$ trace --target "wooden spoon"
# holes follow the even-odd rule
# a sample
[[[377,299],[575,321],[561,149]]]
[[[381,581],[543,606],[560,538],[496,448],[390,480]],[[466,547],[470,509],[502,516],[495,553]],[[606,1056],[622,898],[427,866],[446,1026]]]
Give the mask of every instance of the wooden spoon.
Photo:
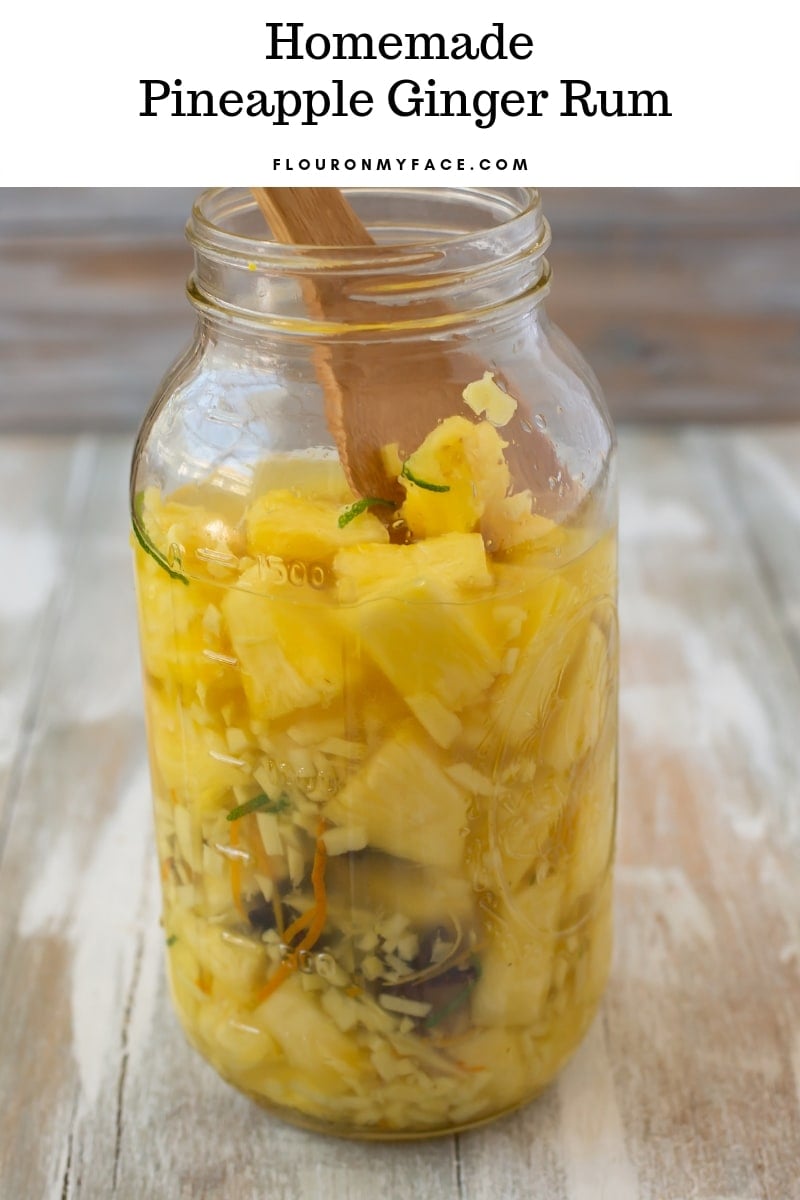
[[[365,280],[337,273],[335,280],[306,279],[303,295],[313,317],[341,322],[346,335],[333,334],[315,350],[315,367],[324,390],[326,417],[350,486],[358,496],[384,497],[401,504],[405,494],[396,477],[388,472],[380,449],[396,442],[402,459],[414,451],[437,424],[454,413],[470,417],[462,395],[465,385],[483,374],[485,367],[477,360],[466,338],[450,338],[446,347],[427,336],[427,331],[392,339],[352,336],[358,326],[381,327],[381,300],[357,297]],[[373,238],[337,188],[252,188],[253,193],[277,241],[302,247],[355,247],[376,246]],[[547,495],[547,478],[559,469],[552,442],[538,434],[525,434],[519,411],[502,433],[510,443],[509,456],[515,490],[531,486],[542,498]],[[386,328],[397,318],[398,305],[409,292],[409,277],[390,276],[384,282]],[[413,298],[413,319],[439,318],[448,311],[441,299],[423,300]]]

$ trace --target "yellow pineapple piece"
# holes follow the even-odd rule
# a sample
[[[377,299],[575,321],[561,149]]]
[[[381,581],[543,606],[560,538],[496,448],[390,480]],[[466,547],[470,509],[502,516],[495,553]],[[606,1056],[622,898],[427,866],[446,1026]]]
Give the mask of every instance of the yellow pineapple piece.
[[[505,894],[533,881],[538,867],[546,867],[559,848],[554,843],[568,796],[567,788],[560,778],[549,772],[529,772],[533,777],[528,782],[515,777],[523,773],[514,762],[514,769],[495,787],[495,794],[477,805],[478,813],[472,823],[467,854],[471,877],[475,885]]]
[[[194,690],[198,683],[207,685],[220,681],[235,684],[231,671],[231,650],[224,636],[220,612],[215,602],[220,598],[212,589],[195,580],[188,586],[169,577],[165,571],[137,545],[136,556],[138,606],[143,664],[147,673],[160,680],[175,684],[180,688]]]
[[[539,756],[542,761],[551,765],[556,771],[567,772],[590,751],[598,739],[604,714],[610,701],[611,667],[606,636],[592,619],[583,626],[583,635],[564,666],[557,687],[557,699],[539,742]]]
[[[370,511],[363,511],[342,527],[338,521],[347,507],[338,501],[303,497],[295,491],[286,489],[268,492],[258,497],[249,508],[246,517],[247,548],[251,555],[264,554],[309,561],[329,559],[339,548],[367,543],[385,543],[389,540],[387,530],[381,521]]]
[[[353,498],[340,461],[333,457],[307,457],[296,454],[280,453],[263,460],[254,470],[250,498],[258,498],[269,492],[289,490],[302,497],[331,501],[337,504],[346,504]]]
[[[474,921],[475,893],[468,878],[419,863],[374,851],[351,859],[329,858],[326,870],[329,911],[334,922],[345,923],[351,920],[354,905],[368,910],[375,920],[382,915],[403,914],[412,926],[423,928],[445,920],[458,922],[463,929]]]
[[[472,1029],[466,1036],[459,1038],[452,1051],[459,1063],[473,1072],[484,1074],[486,1091],[491,1097],[492,1106],[499,1110],[518,1102],[528,1095],[535,1080],[531,1079],[531,1068],[518,1029],[484,1027]]]
[[[495,497],[487,504],[480,526],[488,550],[494,553],[508,553],[524,547],[528,555],[534,551],[538,554],[552,553],[555,548],[564,546],[565,537],[563,529],[548,518],[533,511],[533,498],[530,489],[507,496]]]
[[[495,382],[494,375],[487,370],[481,379],[468,384],[462,394],[465,403],[479,416],[485,414],[488,420],[496,427],[503,427],[510,421],[518,406],[518,402]]]
[[[206,985],[217,996],[248,998],[261,987],[266,976],[268,961],[265,947],[258,941],[230,931],[190,912],[175,910],[170,923],[178,945],[189,950],[194,957],[200,970],[206,977]]]
[[[239,587],[228,592],[221,605],[232,647],[237,659],[252,717],[274,719],[310,706],[329,703],[341,693],[347,670],[349,687],[356,686],[355,660],[348,650],[345,629],[338,621],[335,612],[320,594],[310,590],[304,591],[302,603],[276,594],[277,588],[265,595],[251,589],[262,587],[260,570],[257,564],[242,574]]]
[[[587,597],[608,597],[612,602],[616,596],[616,562],[617,554],[616,539],[613,531],[604,534],[591,545],[585,549],[586,534],[581,531],[562,530],[564,552],[560,555],[564,561],[563,574],[565,579],[576,586]]]
[[[487,560],[483,542],[479,534],[447,533],[441,536],[409,545],[359,545],[341,551],[334,560],[334,570],[338,580],[338,595],[344,604],[387,597],[421,601],[458,602],[473,593],[491,587],[493,579]]]
[[[239,1005],[224,998],[217,1002],[208,1001],[198,1007],[195,1030],[204,1043],[211,1058],[229,1071],[233,1069],[239,1072],[251,1071],[268,1062],[274,1062],[282,1056],[275,1040],[267,1031],[256,1026],[248,1013]]]
[[[499,672],[506,637],[503,626],[488,626],[480,604],[464,602],[491,583],[482,541],[479,534],[450,534],[407,546],[361,546],[339,552],[333,563],[343,601],[364,600],[357,606],[342,609],[341,618],[399,694],[410,697],[419,715],[419,696],[432,697],[451,713],[478,698],[491,684]],[[451,733],[428,701],[422,700],[422,723],[434,721],[437,727],[436,736],[445,742]]]
[[[165,788],[197,812],[205,812],[229,800],[232,787],[246,783],[250,776],[249,768],[230,754],[221,727],[200,725],[178,702],[172,701],[159,690],[149,686],[146,691],[145,704],[150,736],[149,740],[156,774],[163,782]]]
[[[360,827],[366,830],[368,844],[395,856],[452,871],[457,871],[463,859],[464,841],[461,830],[467,825],[465,792],[446,775],[438,751],[424,742],[410,721],[385,741],[358,771],[349,778],[341,791],[325,808],[325,816],[336,824]]]
[[[512,672],[499,683],[491,698],[488,716],[488,727],[503,746],[515,752],[521,743],[539,733],[555,698],[564,667],[581,641],[588,620],[578,620],[581,597],[577,589],[558,576],[550,576],[517,600],[526,612],[525,624],[520,637],[521,648]]]
[[[500,908],[489,932],[489,943],[481,958],[481,976],[472,996],[472,1015],[476,1025],[503,1026],[527,1026],[535,1021],[545,1002],[551,983],[555,950],[561,921],[563,882],[561,874],[555,873],[542,882],[526,887]]]
[[[488,421],[474,423],[461,416],[453,416],[446,419],[428,435],[420,446],[406,461],[399,479],[406,490],[406,499],[399,513],[417,538],[433,537],[450,532],[471,532],[476,529],[488,505],[506,495],[510,482],[510,473],[503,454],[506,444]],[[432,491],[423,484],[449,490]]]
[[[594,754],[582,770],[576,784],[577,797],[573,819],[567,832],[567,850],[569,862],[567,884],[569,898],[574,902],[593,893],[607,876],[612,860],[615,826],[616,800],[616,747],[613,722],[609,722],[608,728]]]
[[[285,980],[252,1014],[253,1024],[270,1034],[280,1048],[287,1063],[292,1068],[292,1077],[298,1090],[314,1095],[321,1093],[334,1096],[350,1092],[353,1078],[363,1075],[368,1066],[367,1053],[359,1047],[355,1039],[343,1033],[310,993],[305,992],[300,981],[295,974]]]
[[[244,543],[238,529],[242,502],[240,497],[214,491],[211,486],[194,485],[182,489],[165,500],[157,487],[148,487],[136,501],[137,519],[147,540],[172,568],[185,576],[226,581],[238,567],[238,559],[244,550]]]

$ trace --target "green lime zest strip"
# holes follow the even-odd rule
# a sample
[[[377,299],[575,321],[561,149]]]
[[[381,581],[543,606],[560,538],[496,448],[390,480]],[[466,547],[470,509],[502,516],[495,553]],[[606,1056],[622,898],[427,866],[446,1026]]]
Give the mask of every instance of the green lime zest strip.
[[[464,1004],[480,979],[482,973],[480,963],[476,956],[471,956],[470,965],[475,972],[475,976],[446,1004],[441,1008],[429,1014],[424,1022],[425,1028],[432,1028],[456,1011]]]
[[[134,497],[134,505],[131,519],[134,534],[141,548],[156,561],[156,562],[171,578],[179,580],[188,586],[189,580],[184,574],[173,569],[161,553],[155,546],[145,531],[142,519],[142,512],[144,493],[140,492]]]
[[[379,505],[395,508],[396,504],[393,501],[378,497],[364,497],[345,508],[338,518],[338,527],[343,528],[359,515],[372,506]]]
[[[450,486],[436,484],[420,479],[414,475],[406,463],[404,463],[401,470],[401,475],[419,487],[433,492],[444,493],[450,491]]]
[[[278,813],[286,809],[290,803],[289,797],[284,793],[274,801],[263,792],[230,811],[227,815],[227,820],[233,822],[251,813],[259,811]]]

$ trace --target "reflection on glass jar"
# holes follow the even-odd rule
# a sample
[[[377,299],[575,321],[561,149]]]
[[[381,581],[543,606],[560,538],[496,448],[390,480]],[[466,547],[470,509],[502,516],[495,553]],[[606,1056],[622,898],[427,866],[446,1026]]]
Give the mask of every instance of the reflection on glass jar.
[[[525,190],[360,190],[350,196],[379,247],[316,253],[273,245],[247,192],[221,189],[202,196],[188,226],[197,261],[188,292],[199,314],[196,341],[168,375],[139,436],[132,472],[132,512],[147,715],[170,978],[175,1005],[190,1040],[227,1080],[291,1121],[336,1134],[390,1138],[442,1133],[484,1121],[528,1101],[547,1084],[583,1036],[596,1009],[608,973],[616,769],[615,499],[612,432],[596,383],[577,353],[545,317],[547,231],[536,193]],[[383,492],[366,495],[325,418],[331,374],[371,383],[353,390],[360,456],[369,456]],[[322,321],[308,310],[309,283],[337,302]]]

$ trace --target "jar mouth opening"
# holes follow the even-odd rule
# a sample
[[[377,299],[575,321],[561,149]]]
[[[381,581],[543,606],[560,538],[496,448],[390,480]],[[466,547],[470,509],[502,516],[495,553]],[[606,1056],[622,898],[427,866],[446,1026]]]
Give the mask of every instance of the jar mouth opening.
[[[543,217],[538,189],[526,188],[471,189],[465,188],[344,188],[343,192],[377,243],[362,247],[338,247],[287,245],[274,240],[266,220],[248,188],[217,188],[204,191],[195,202],[185,232],[197,253],[231,265],[281,274],[368,271],[404,268],[417,272],[468,269],[521,253],[543,255],[549,243],[549,228]]]

